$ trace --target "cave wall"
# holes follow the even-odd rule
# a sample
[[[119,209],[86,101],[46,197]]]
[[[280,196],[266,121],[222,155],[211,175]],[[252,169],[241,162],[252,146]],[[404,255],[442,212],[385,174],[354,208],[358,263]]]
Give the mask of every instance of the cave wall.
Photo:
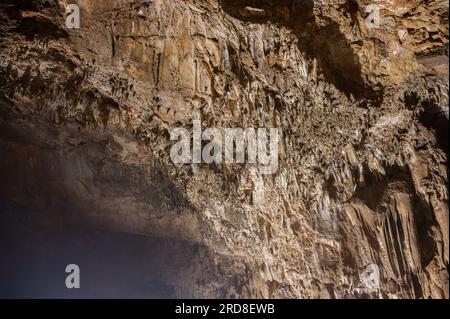
[[[164,261],[162,280],[174,297],[303,298],[448,298],[448,12],[448,1],[287,1],[202,0],[106,1],[76,0],[81,10],[81,29],[67,29],[64,23],[66,1],[39,0],[3,1],[0,5],[0,146],[1,151],[0,188],[2,227],[16,224],[20,211],[37,225],[64,233],[64,227],[86,227],[156,239],[147,247]],[[250,164],[174,165],[169,158],[171,128],[188,125],[200,117],[204,127],[279,127],[282,131],[278,173],[261,176]],[[366,6],[375,3],[380,7],[381,23],[375,29],[367,20]],[[172,248],[175,261],[154,247],[161,240],[197,248]]]

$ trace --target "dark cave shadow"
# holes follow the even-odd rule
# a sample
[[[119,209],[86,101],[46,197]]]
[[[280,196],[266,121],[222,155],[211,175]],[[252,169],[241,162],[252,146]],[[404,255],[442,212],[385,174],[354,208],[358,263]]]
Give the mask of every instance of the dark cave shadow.
[[[7,298],[144,298],[175,298],[176,294],[173,286],[168,283],[164,275],[163,263],[169,261],[172,254],[181,254],[180,249],[189,254],[195,248],[188,242],[174,243],[162,238],[156,238],[98,230],[84,226],[63,227],[59,229],[39,226],[39,221],[19,216],[24,214],[28,216],[38,213],[33,211],[15,211],[17,214],[0,213],[0,257],[0,298]],[[68,264],[77,264],[80,268],[80,289],[67,289],[65,285],[66,274],[65,269]]]
[[[10,20],[6,28],[0,25],[0,35],[6,31],[9,28],[13,27],[13,30],[25,36],[27,40],[32,40],[38,37],[42,39],[55,39],[64,38],[69,35],[68,31],[63,28],[60,23],[63,21],[63,16],[59,10],[53,6],[52,1],[40,0],[2,0],[0,4],[0,17],[8,17]],[[42,15],[27,15],[23,13],[42,13]],[[2,41],[2,37],[0,36],[0,44]]]
[[[320,28],[315,21],[313,13],[314,1],[310,0],[219,0],[221,6],[226,13],[235,18],[245,22],[258,23],[265,23],[269,22],[291,29],[298,38],[298,44],[300,51],[310,58],[316,57],[318,66],[327,82],[331,83],[348,97],[352,96],[358,100],[369,100],[376,105],[381,105],[383,92],[380,87],[379,91],[366,84],[362,76],[362,68],[358,57],[345,37],[340,31],[337,23],[332,21],[324,28]],[[359,5],[354,1],[347,1],[346,9],[353,18],[356,14]],[[251,13],[248,8],[260,9]]]
[[[102,162],[102,139],[97,139],[98,132],[79,131],[68,124],[65,128],[34,124],[28,125],[23,121],[10,119],[0,124],[0,233],[0,298],[175,298],[179,297],[173,274],[182,273],[190,282],[197,278],[191,267],[200,258],[205,261],[205,273],[212,272],[211,254],[207,247],[184,238],[150,232],[145,235],[130,232],[129,228],[120,225],[113,227],[103,226],[102,222],[120,212],[113,209],[109,211],[96,204],[95,200],[86,200],[73,193],[72,183],[77,181],[95,191],[96,184],[106,195],[126,194],[148,203],[149,214],[156,219],[169,214],[182,215],[181,209],[194,210],[183,192],[174,184],[163,165],[157,162],[153,166],[151,171],[108,159],[108,165],[96,166]],[[92,143],[78,147],[84,160],[76,160],[75,150],[69,152],[61,145],[52,144],[52,140],[58,140],[61,134],[79,135],[86,134],[86,140]],[[81,289],[68,290],[65,285],[65,267],[69,264],[78,264],[81,271]],[[184,293],[190,297],[197,287],[186,287]],[[126,216],[122,216],[121,222],[126,223]],[[29,158],[35,163],[30,166]]]

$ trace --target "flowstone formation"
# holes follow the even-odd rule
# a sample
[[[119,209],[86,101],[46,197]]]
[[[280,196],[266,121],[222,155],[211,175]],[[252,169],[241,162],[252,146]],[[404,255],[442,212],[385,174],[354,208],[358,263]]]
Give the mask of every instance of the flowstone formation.
[[[14,242],[19,233],[34,234],[35,228],[64,233],[74,227],[87,227],[109,232],[135,235],[145,239],[139,251],[152,266],[142,280],[146,295],[156,280],[162,289],[149,295],[194,298],[448,298],[449,229],[448,208],[448,1],[434,0],[332,0],[328,1],[288,0],[71,0],[4,0],[0,5],[0,212],[3,242]],[[207,164],[175,165],[170,158],[170,131],[178,127],[190,128],[195,119],[201,119],[204,128],[280,128],[278,171],[271,175],[263,175],[250,164]],[[80,29],[66,27],[66,6],[71,3],[80,6]],[[3,276],[15,271],[2,257]],[[89,239],[73,237],[89,249]]]

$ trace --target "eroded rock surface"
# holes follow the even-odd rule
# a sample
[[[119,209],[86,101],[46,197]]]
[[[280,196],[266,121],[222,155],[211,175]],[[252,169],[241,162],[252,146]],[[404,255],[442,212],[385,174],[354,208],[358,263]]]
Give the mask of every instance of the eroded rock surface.
[[[212,0],[73,0],[81,9],[81,29],[67,29],[64,22],[67,1],[45,0],[5,0],[0,5],[0,198],[3,228],[20,218],[39,221],[35,224],[53,229],[66,225],[80,225],[173,241],[173,259],[163,252],[155,252],[164,258],[157,274],[174,297],[298,298],[448,298],[449,225],[448,217],[448,1],[284,0],[280,1]],[[249,164],[199,165],[175,166],[170,159],[170,129],[187,126],[200,117],[204,127],[277,127],[281,129],[279,170],[273,175],[260,175]],[[380,18],[373,18],[375,4]]]

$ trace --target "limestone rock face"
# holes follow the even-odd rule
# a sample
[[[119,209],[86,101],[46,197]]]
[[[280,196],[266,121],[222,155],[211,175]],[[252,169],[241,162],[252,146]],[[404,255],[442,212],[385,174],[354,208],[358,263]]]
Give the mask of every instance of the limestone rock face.
[[[81,9],[80,29],[68,29],[65,24],[66,0],[5,0],[0,5],[0,207],[3,228],[26,219],[38,227],[61,230],[76,225],[164,240],[168,248],[149,247],[161,261],[157,275],[175,298],[448,298],[449,230],[448,205],[448,1],[314,0],[73,0]],[[234,128],[280,127],[279,168],[274,175],[262,175],[249,164],[205,164],[177,166],[170,159],[170,129],[191,126],[194,119],[201,119],[203,127]]]

